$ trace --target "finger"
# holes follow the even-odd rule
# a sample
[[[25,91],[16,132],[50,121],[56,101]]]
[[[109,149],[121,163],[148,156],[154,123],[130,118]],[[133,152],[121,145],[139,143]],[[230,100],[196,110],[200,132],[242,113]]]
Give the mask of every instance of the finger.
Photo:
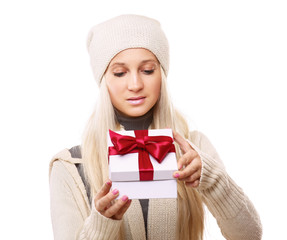
[[[114,215],[114,219],[120,220],[120,218],[121,220],[123,216],[130,206],[132,201],[130,198],[129,201],[128,199],[124,206],[120,209],[119,210],[117,213],[117,214]]]
[[[185,166],[191,163],[193,160],[194,159],[197,157],[198,157],[198,153],[194,150],[190,149],[190,150],[186,152],[186,153],[182,155],[178,161],[178,163],[182,164],[180,165],[185,165]]]
[[[199,170],[195,172],[186,178],[179,179],[182,181],[185,181],[187,183],[193,183],[195,181],[200,179],[201,175],[201,170]]]
[[[186,181],[184,180],[188,178],[191,176],[196,172],[199,170],[199,166],[192,164],[189,165],[181,171],[180,170],[179,174],[177,178],[180,180]]]
[[[183,152],[184,153],[185,153],[191,149],[193,148],[189,145],[189,144],[180,134],[173,130],[173,136],[176,143],[178,143],[178,144],[180,148]]]
[[[106,210],[104,215],[109,218],[110,218],[118,214],[120,215],[118,216],[120,216],[122,212],[121,211],[122,207],[123,209],[125,205],[128,201],[128,197],[125,195],[123,196],[114,203],[110,208]]]
[[[99,191],[96,195],[95,197],[95,201],[96,201],[104,196],[110,191],[112,184],[111,180],[108,179],[103,185]]]
[[[101,198],[96,201],[95,202],[95,206],[96,210],[103,214],[104,216],[104,212],[111,207],[111,202],[116,199],[119,194],[119,191],[116,189],[114,189],[114,190],[110,192]]]
[[[185,179],[193,174],[199,170],[201,173],[202,163],[200,158],[199,156],[195,158],[183,169],[184,170],[174,172],[173,176],[178,179],[181,180]]]
[[[195,150],[191,149],[190,150],[181,156],[177,163],[179,171],[183,166],[186,166],[192,162],[197,156],[198,158],[198,154]]]
[[[186,183],[185,182],[186,186],[189,186],[195,188],[199,186],[200,182],[200,180],[195,180],[197,181]]]

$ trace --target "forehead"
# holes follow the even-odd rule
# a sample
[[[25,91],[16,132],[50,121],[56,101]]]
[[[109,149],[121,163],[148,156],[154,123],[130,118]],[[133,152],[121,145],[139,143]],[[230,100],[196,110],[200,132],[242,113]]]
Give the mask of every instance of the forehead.
[[[130,48],[132,49],[127,49],[122,51],[119,53],[111,60],[110,65],[117,64],[117,63],[121,64],[138,63],[150,61],[154,61],[154,62],[158,63],[158,61],[156,57],[153,53],[146,49],[142,48]]]

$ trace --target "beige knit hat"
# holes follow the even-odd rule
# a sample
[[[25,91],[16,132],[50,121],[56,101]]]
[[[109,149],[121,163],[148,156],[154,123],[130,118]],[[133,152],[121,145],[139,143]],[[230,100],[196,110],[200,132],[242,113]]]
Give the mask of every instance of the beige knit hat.
[[[102,78],[111,60],[120,52],[129,48],[145,48],[152,52],[158,59],[166,75],[168,74],[169,64],[169,47],[167,39],[163,31],[162,30],[159,22],[153,19],[144,16],[134,15],[122,15],[99,24],[93,27],[88,34],[87,44],[87,48],[90,56],[90,60],[95,79],[99,85]]]

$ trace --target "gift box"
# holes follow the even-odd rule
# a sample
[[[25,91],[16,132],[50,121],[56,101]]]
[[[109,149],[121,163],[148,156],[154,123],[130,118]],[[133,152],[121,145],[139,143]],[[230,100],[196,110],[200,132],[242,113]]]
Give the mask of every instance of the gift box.
[[[119,189],[120,195],[126,195],[131,199],[160,198],[177,198],[177,184],[176,179],[173,178],[173,174],[177,169],[177,163],[174,144],[173,143],[172,129],[153,129],[151,130],[119,131],[115,132],[109,130],[108,136],[109,166],[109,176],[113,184],[113,188]]]

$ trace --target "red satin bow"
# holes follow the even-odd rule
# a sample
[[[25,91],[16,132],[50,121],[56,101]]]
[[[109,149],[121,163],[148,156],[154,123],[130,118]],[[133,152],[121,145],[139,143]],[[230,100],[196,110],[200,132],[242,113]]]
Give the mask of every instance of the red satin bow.
[[[134,130],[135,133],[135,137],[128,136],[119,134],[109,130],[110,137],[114,147],[109,147],[109,155],[123,155],[128,153],[132,153],[139,152],[139,166],[140,180],[142,181],[153,180],[153,167],[148,154],[152,155],[160,164],[162,162],[168,152],[175,152],[175,148],[173,144],[173,139],[168,136],[148,136],[148,130]]]

